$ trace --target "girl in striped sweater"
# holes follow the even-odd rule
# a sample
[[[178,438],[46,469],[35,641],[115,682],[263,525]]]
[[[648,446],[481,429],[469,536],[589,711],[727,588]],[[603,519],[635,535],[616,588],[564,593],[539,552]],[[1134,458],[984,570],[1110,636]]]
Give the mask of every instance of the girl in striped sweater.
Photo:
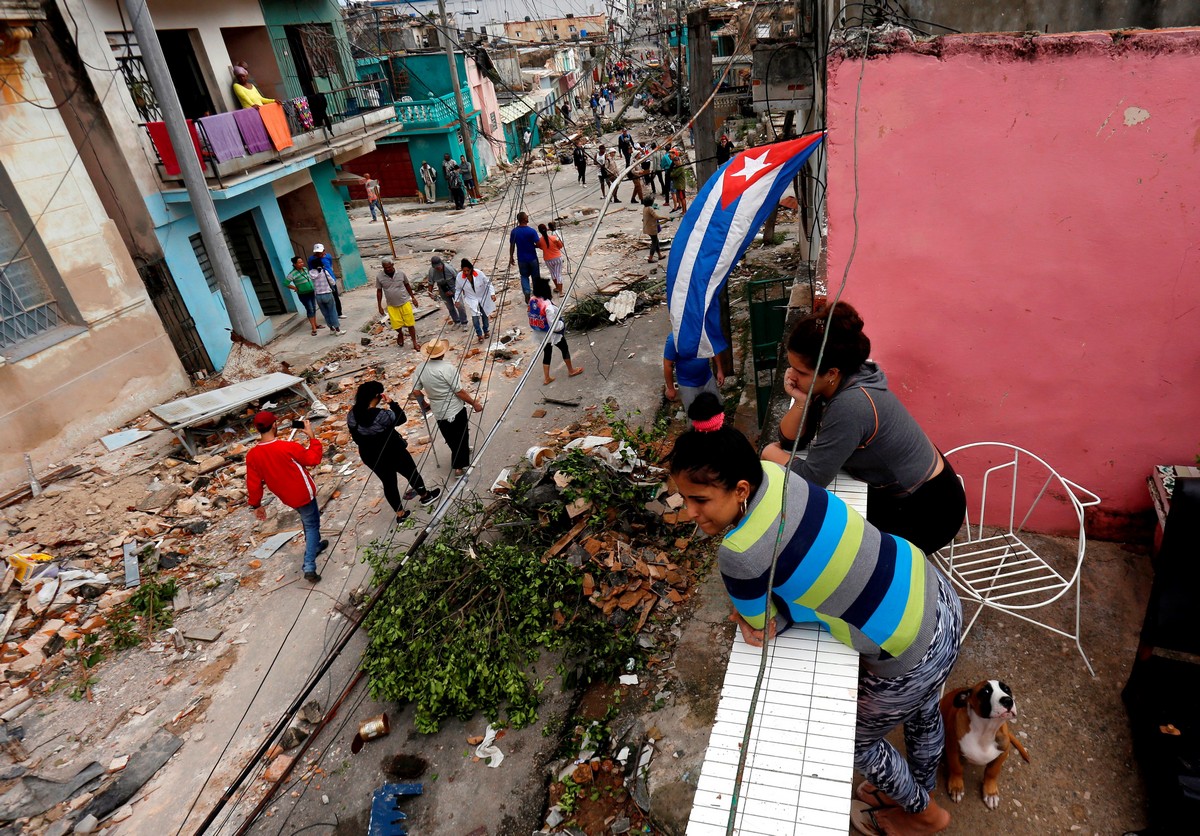
[[[717,563],[745,640],[754,646],[797,622],[817,622],[861,655],[854,766],[869,779],[859,787],[852,823],[864,833],[915,834],[940,832],[949,825],[950,815],[931,799],[945,734],[938,710],[939,691],[958,655],[962,609],[950,584],[915,545],[881,531],[831,493],[776,464],[760,460],[745,435],[725,424],[719,400],[703,392],[689,411],[694,427],[680,436],[671,455],[671,473],[693,519],[707,535],[723,535]],[[905,726],[906,759],[884,737],[899,724]],[[772,561],[777,565],[769,597],[768,580]]]

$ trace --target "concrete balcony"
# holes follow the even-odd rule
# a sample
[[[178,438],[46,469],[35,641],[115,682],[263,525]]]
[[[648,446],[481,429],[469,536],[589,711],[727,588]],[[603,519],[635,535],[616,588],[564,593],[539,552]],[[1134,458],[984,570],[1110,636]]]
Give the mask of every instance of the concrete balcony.
[[[403,97],[393,104],[397,123],[397,129],[406,133],[441,132],[456,125],[458,119],[454,94],[448,93],[439,97],[419,100],[413,100]],[[479,110],[471,106],[471,97],[469,88],[464,86],[461,91],[469,120],[474,118]]]
[[[199,122],[194,123],[205,176],[216,197],[241,191],[235,187],[248,181],[259,181],[263,175],[281,176],[325,159],[338,158],[372,150],[374,141],[397,130],[397,115],[385,82],[360,82],[343,89],[325,93],[327,124],[290,129],[292,146],[280,150],[270,149],[219,161],[208,136]],[[182,188],[182,175],[168,172],[159,157],[156,169],[166,191]],[[152,139],[150,145],[157,152]]]

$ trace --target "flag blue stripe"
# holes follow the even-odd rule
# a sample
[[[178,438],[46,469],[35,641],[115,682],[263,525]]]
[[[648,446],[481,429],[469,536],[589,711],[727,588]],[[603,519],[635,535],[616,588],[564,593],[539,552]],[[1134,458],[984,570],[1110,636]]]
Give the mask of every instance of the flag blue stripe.
[[[723,165],[702,187],[681,220],[671,247],[667,264],[667,296],[671,309],[674,336],[679,357],[686,358],[717,355],[728,346],[721,328],[719,295],[728,277],[799,170],[823,139],[818,137],[763,177],[773,179],[768,190],[761,195],[750,222],[727,265],[722,268],[720,264],[722,253],[730,242],[731,228],[743,200],[757,198],[740,195],[726,208],[719,203],[726,173],[743,155],[761,152],[767,146],[759,146],[742,152]],[[681,301],[674,297],[676,282],[686,282],[686,295]],[[717,201],[707,222],[701,225],[707,203],[711,196]],[[684,266],[689,249],[696,250],[689,269]],[[811,135],[789,142],[798,143],[812,139]]]

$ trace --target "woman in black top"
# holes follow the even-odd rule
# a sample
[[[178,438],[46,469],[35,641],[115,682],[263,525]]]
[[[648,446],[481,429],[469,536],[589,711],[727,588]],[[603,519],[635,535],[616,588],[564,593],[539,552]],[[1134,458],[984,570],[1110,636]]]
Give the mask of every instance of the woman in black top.
[[[383,486],[385,497],[400,521],[406,519],[411,512],[402,508],[402,501],[398,486],[397,474],[404,476],[411,488],[408,497],[418,496],[422,505],[432,505],[442,493],[440,488],[427,488],[407,447],[407,443],[403,436],[394,431],[407,420],[399,405],[393,401],[388,404],[382,383],[373,380],[361,385],[356,393],[355,402],[347,417],[348,431],[358,446],[362,461],[376,474]],[[386,402],[388,408],[381,408]]]

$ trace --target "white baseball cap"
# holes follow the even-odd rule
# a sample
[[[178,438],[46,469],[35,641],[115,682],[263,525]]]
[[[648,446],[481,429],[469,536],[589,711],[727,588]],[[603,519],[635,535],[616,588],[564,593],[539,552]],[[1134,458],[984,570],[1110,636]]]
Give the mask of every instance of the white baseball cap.
[[[313,246],[313,253],[322,253],[326,250],[322,243],[318,243]]]

